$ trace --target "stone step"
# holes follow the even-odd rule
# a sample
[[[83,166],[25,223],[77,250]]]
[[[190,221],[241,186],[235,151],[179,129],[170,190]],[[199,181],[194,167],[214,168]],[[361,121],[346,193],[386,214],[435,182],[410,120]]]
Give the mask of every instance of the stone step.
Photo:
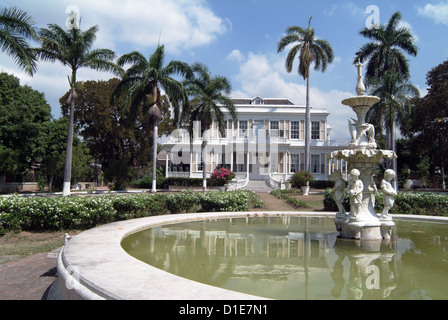
[[[262,192],[268,192],[272,190],[273,190],[268,184],[268,182],[263,180],[251,180],[247,183],[249,184],[241,190],[248,190]]]

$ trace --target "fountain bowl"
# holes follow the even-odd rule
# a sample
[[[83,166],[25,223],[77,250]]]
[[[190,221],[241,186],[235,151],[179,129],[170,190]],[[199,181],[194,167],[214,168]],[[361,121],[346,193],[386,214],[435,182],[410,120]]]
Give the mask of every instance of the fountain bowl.
[[[366,106],[370,108],[372,106],[377,103],[382,99],[378,98],[380,97],[363,95],[361,96],[356,96],[352,97],[342,100],[342,104],[349,106],[353,108],[360,107],[364,107]]]

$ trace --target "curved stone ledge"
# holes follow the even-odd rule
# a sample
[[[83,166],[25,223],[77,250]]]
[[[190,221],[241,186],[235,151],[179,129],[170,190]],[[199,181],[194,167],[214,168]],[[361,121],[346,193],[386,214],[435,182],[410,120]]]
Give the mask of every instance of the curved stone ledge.
[[[82,299],[91,300],[107,299],[132,300],[251,300],[264,298],[232,291],[203,284],[174,275],[149,265],[129,255],[121,246],[122,239],[131,234],[156,226],[183,222],[218,218],[235,217],[282,216],[288,215],[301,216],[334,216],[334,213],[268,212],[233,212],[229,213],[201,213],[157,216],[117,222],[97,227],[86,231],[72,238],[67,243],[61,251],[57,262],[58,278],[51,287],[48,298],[54,300]]]
[[[52,285],[49,292],[48,299],[57,300],[70,300],[74,299],[97,300],[111,299],[128,300],[244,300],[266,299],[264,298],[232,291],[203,284],[171,274],[142,262],[128,254],[121,246],[122,239],[131,234],[156,226],[183,222],[234,217],[287,216],[334,217],[336,213],[282,212],[232,212],[230,213],[201,213],[157,216],[117,222],[90,229],[72,238],[68,241],[59,255],[57,263],[58,278]],[[439,217],[400,215],[392,215],[395,220],[419,220],[448,223],[448,217]]]

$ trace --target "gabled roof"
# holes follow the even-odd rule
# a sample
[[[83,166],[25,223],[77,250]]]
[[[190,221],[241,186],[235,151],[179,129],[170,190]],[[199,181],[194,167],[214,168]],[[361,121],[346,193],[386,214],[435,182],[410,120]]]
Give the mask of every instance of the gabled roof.
[[[257,96],[258,97],[252,98],[231,98],[232,102],[236,105],[260,105],[259,101],[262,101],[261,105],[294,105],[292,102],[287,99],[281,98],[266,98],[264,99]]]

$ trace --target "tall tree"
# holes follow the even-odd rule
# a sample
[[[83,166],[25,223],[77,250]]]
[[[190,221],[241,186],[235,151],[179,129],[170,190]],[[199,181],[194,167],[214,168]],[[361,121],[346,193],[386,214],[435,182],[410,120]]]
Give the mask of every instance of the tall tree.
[[[308,27],[304,29],[298,26],[291,26],[287,28],[286,34],[280,41],[277,46],[278,54],[289,46],[293,45],[287,56],[285,66],[288,72],[292,71],[295,58],[298,56],[299,63],[297,72],[307,81],[306,102],[305,133],[305,170],[310,171],[310,145],[311,133],[310,110],[310,67],[314,62],[314,70],[325,72],[328,64],[333,62],[334,56],[333,49],[327,40],[319,39],[315,36],[315,30],[311,26],[311,16]]]
[[[189,123],[190,136],[193,137],[192,133],[195,121],[200,121],[201,125],[201,132],[203,140],[202,147],[203,191],[207,189],[207,148],[210,129],[213,122],[215,122],[222,136],[225,134],[226,123],[224,119],[223,107],[228,110],[233,120],[237,122],[237,114],[236,109],[229,95],[231,92],[231,84],[228,79],[222,76],[212,76],[208,68],[204,64],[196,63],[191,66],[195,74],[193,78],[184,82],[189,96],[189,105],[182,109],[183,118]]]
[[[152,161],[150,140],[146,139],[148,132],[152,135],[152,131],[149,127],[148,115],[141,104],[133,122],[123,115],[122,98],[112,105],[110,98],[120,82],[116,77],[106,81],[86,81],[77,83],[77,107],[74,112],[75,117],[74,128],[76,135],[81,136],[83,141],[88,147],[93,158],[102,165],[103,170],[108,169],[113,162],[120,163],[129,168],[139,169],[138,174],[144,174]],[[160,134],[169,134],[176,128],[171,117],[170,106],[167,98],[162,95],[160,106],[162,118],[159,127]],[[63,115],[69,115],[70,106],[67,102],[69,91],[60,100]]]
[[[420,152],[426,154],[430,160],[431,175],[434,177],[437,166],[442,174],[442,187],[446,188],[445,179],[445,170],[448,164],[448,69],[448,59],[427,73],[428,95],[419,99],[415,99],[415,113],[413,119],[413,124],[409,134],[412,140],[416,142]]]
[[[411,99],[420,97],[418,88],[411,83],[408,79],[402,79],[401,75],[395,72],[390,71],[386,71],[383,75],[382,79],[374,82],[369,82],[371,94],[380,97],[381,101],[373,106],[369,111],[368,116],[368,121],[374,125],[377,132],[382,132],[386,129],[386,145],[392,145],[394,140],[395,124],[399,125],[402,132],[406,132],[410,125],[412,109]]]
[[[165,50],[163,45],[158,45],[154,53],[150,56],[148,61],[141,53],[135,51],[121,56],[118,60],[118,65],[122,67],[130,63],[131,65],[124,74],[121,81],[114,94],[115,99],[124,94],[123,106],[124,110],[130,118],[135,120],[136,113],[142,105],[148,110],[150,124],[153,126],[153,155],[152,192],[156,192],[157,141],[158,137],[158,127],[161,117],[160,107],[161,95],[161,90],[163,90],[170,101],[174,111],[174,118],[177,123],[179,116],[179,100],[188,101],[183,84],[172,76],[178,75],[186,77],[191,77],[192,73],[191,69],[186,63],[179,61],[171,61],[164,67]]]
[[[409,64],[403,52],[415,57],[418,52],[418,47],[414,44],[415,39],[409,29],[405,27],[398,27],[402,18],[401,12],[397,11],[392,16],[386,25],[381,25],[376,28],[364,28],[359,34],[372,41],[362,46],[358,55],[354,62],[356,63],[359,56],[361,63],[367,60],[366,76],[366,80],[376,79],[380,79],[386,71],[390,71],[395,72],[403,78],[407,78],[410,76],[409,71]]]
[[[74,111],[77,95],[75,88],[77,72],[82,68],[88,68],[100,71],[112,71],[119,74],[119,69],[113,62],[116,55],[112,50],[106,49],[91,49],[96,39],[96,34],[99,30],[98,26],[94,26],[85,31],[75,27],[65,30],[61,27],[55,24],[49,24],[47,28],[41,29],[39,33],[41,43],[41,47],[37,51],[40,59],[53,62],[59,61],[62,65],[67,66],[71,69],[71,74],[68,78],[71,92],[69,97],[70,109],[69,123],[65,162],[64,177],[63,196],[70,196],[70,191],[72,160],[73,134]]]
[[[383,116],[389,114],[385,120],[386,128],[386,149],[395,151],[394,122],[399,119],[398,110],[392,99],[396,90],[403,90],[407,91],[410,87],[408,81],[410,77],[409,65],[404,53],[406,53],[412,56],[417,56],[418,48],[414,43],[415,39],[408,28],[399,26],[402,16],[398,10],[392,16],[386,25],[381,25],[376,28],[366,28],[360,31],[361,35],[373,41],[361,46],[358,56],[361,62],[367,61],[366,76],[366,81],[368,85],[373,83],[378,96],[387,98],[382,102],[382,106],[374,107],[368,115],[368,119],[372,119],[372,115],[378,114],[377,110],[384,110],[380,112]],[[397,161],[388,161],[388,167],[397,170]],[[386,103],[393,104],[387,107]],[[397,185],[397,176],[395,182]]]
[[[16,154],[16,168],[15,172],[9,171],[7,176],[14,181],[23,181],[30,170],[32,165],[39,161],[45,154],[40,141],[44,124],[51,121],[51,109],[44,97],[44,94],[33,89],[28,86],[20,84],[20,80],[14,76],[4,73],[0,73],[0,146],[3,146],[11,156]],[[5,173],[0,170],[0,175]]]
[[[413,105],[410,99],[419,97],[419,90],[405,78],[404,80],[399,73],[388,70],[383,75],[381,79],[375,82],[371,81],[371,94],[378,97],[382,100],[373,106],[368,113],[368,122],[374,124],[377,132],[383,132],[384,128],[386,131],[386,144],[387,148],[396,152],[395,124],[399,125],[403,132],[409,129]],[[396,159],[391,162],[393,171],[398,170]],[[398,175],[396,175],[394,180],[396,188],[398,186]]]
[[[15,63],[30,75],[33,75],[37,69],[37,62],[35,53],[26,40],[27,39],[37,40],[37,35],[33,26],[35,23],[28,13],[14,7],[9,8],[4,8],[0,13],[0,48],[14,59]]]

